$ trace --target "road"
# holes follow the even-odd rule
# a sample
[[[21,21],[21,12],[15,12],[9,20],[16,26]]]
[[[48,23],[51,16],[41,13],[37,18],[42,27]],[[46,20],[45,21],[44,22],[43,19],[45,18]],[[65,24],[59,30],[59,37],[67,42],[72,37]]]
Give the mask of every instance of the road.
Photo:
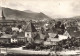
[[[20,48],[0,48],[0,53],[1,53],[5,54],[11,50],[22,50],[22,47],[18,47]]]
[[[40,51],[28,50],[23,50],[22,47],[18,47],[20,48],[0,48],[0,52],[4,54],[10,53],[21,54],[42,54],[47,55],[51,52],[49,51]]]
[[[22,54],[44,54],[45,55],[52,54],[52,55],[57,53],[59,55],[73,55],[80,54],[80,50],[71,50],[63,51],[59,51],[55,53],[55,51],[49,51],[45,50],[47,51],[43,51],[39,50],[41,51],[28,50],[23,50],[22,47],[18,47],[20,48],[0,48],[0,53],[6,54],[9,53]]]

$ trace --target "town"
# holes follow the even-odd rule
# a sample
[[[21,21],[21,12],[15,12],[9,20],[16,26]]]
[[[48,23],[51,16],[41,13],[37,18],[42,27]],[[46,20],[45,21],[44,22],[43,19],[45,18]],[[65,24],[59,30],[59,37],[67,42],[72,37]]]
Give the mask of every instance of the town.
[[[37,51],[41,50],[52,51],[56,51],[54,52],[65,50],[77,50],[75,49],[79,50],[80,48],[80,21],[78,20],[73,20],[73,21],[70,19],[68,19],[64,18],[66,19],[62,19],[54,20],[55,19],[49,20],[27,20],[29,21],[21,20],[7,20],[4,14],[4,10],[2,10],[2,20],[0,20],[0,47],[3,48],[17,48],[22,47],[22,50],[32,50]],[[12,53],[8,53],[9,55]],[[6,52],[8,52],[7,49]]]

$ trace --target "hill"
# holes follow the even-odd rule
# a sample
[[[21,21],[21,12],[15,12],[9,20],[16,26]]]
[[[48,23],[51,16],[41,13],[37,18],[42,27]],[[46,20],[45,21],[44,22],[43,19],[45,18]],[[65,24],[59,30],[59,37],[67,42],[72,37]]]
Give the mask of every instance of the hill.
[[[47,20],[52,19],[46,15],[45,14],[41,12],[39,13],[34,13],[36,12],[32,13],[34,12],[27,10],[29,11],[24,12],[26,11],[21,11],[13,9],[8,8],[4,8],[3,6],[3,11],[6,18],[7,19],[12,20],[10,19],[17,20],[41,20],[46,19]],[[30,13],[29,14],[29,12],[30,12]]]

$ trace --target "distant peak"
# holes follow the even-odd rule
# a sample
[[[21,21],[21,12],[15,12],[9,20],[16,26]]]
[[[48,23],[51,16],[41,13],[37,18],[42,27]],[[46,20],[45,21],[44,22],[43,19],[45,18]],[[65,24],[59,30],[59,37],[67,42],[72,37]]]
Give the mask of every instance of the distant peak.
[[[30,10],[24,10],[24,12],[31,13],[37,13]]]

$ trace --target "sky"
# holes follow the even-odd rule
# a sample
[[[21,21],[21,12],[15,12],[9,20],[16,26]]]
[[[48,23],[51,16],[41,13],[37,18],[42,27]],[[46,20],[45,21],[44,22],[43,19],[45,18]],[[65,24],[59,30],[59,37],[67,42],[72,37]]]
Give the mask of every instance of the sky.
[[[0,7],[7,7],[13,9],[24,11],[25,10],[30,10],[34,12],[42,12],[49,16],[53,18],[67,18],[76,16],[80,16],[80,0],[0,0]]]

